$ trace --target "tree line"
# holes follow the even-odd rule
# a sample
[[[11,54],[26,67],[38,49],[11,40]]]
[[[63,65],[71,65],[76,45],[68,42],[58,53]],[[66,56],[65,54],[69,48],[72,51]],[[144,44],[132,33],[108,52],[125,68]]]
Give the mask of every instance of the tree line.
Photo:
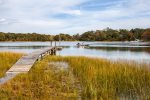
[[[125,29],[122,29],[116,30],[109,28],[107,28],[103,30],[89,31],[85,32],[82,34],[78,34],[72,35],[61,33],[58,35],[50,35],[34,33],[9,33],[0,32],[0,41],[60,41],[58,40],[65,41],[132,41],[137,40],[150,41],[150,29],[145,29],[137,28],[129,30]]]

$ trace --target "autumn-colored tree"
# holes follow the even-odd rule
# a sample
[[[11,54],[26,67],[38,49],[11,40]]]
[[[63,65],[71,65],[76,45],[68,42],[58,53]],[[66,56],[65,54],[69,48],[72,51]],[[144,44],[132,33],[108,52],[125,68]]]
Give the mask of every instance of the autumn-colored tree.
[[[133,29],[131,29],[130,32],[134,34],[133,35],[134,39],[141,39],[142,37],[142,35],[145,31],[145,29],[137,28]]]
[[[5,34],[1,32],[0,33],[0,41],[4,41],[5,39]]]
[[[147,32],[146,29],[138,29],[140,28],[131,29],[130,31],[125,29],[116,30],[109,28],[107,28],[103,30],[89,31],[85,32],[82,34],[77,34],[73,35],[61,33],[58,35],[53,35],[33,33],[13,33],[9,32],[9,33],[0,32],[0,41],[55,41],[53,40],[57,41],[61,40],[62,41],[72,41],[76,40],[81,41],[130,41],[138,39],[140,40],[142,39],[146,41],[150,41],[150,29],[147,29]]]
[[[150,41],[150,29],[147,29],[142,35],[142,39],[145,41]]]

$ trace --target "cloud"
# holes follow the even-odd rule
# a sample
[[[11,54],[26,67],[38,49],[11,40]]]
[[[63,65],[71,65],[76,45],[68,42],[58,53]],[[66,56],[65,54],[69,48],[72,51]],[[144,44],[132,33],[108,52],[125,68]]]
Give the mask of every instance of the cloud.
[[[81,15],[81,11],[79,10],[67,10],[62,13],[64,13],[72,15]]]
[[[2,18],[0,18],[0,22],[3,22],[7,19]]]
[[[54,34],[62,32],[69,33],[73,34],[78,32],[82,32],[94,29],[102,29],[107,27],[118,28],[128,28],[128,29],[137,27],[146,28],[150,26],[150,23],[147,21],[150,20],[150,1],[148,0],[94,0],[61,0],[57,2],[53,0],[0,0],[0,31],[9,32],[31,32],[48,33],[52,33]]]

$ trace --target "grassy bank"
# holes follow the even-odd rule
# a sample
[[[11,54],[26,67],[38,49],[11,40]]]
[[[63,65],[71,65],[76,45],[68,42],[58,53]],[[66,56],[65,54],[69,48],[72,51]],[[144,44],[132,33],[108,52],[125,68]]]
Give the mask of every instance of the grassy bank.
[[[60,100],[64,99],[65,100],[69,98],[73,99],[77,100],[76,99],[78,96],[78,88],[75,83],[75,80],[73,83],[72,80],[71,74],[69,70],[57,70],[54,66],[50,65],[49,66],[49,61],[46,61],[46,58],[45,60],[37,62],[33,67],[28,74],[20,74],[12,80],[9,82],[5,84],[0,86],[0,97],[4,99],[27,99],[32,100],[30,99],[47,100],[52,99],[56,100]]]
[[[0,78],[4,76],[6,71],[11,67],[12,67],[12,65],[23,55],[21,54],[14,53],[4,52],[0,52]]]
[[[47,58],[47,61],[64,61],[69,62],[70,65],[73,70],[75,76],[79,79],[82,89],[82,94],[81,94],[83,98],[101,99],[108,100],[112,99],[116,100],[117,98],[136,99],[136,98],[139,99],[149,98],[150,92],[150,69],[147,67],[150,65],[142,64],[141,65],[135,62],[129,62],[121,61],[115,62],[109,61],[105,59],[95,59],[83,57],[52,57],[54,58],[51,57]]]
[[[26,98],[27,99],[50,99],[48,98],[55,99],[64,99],[68,98],[77,99],[80,95],[83,99],[87,98],[96,99],[101,100],[99,99],[108,100],[114,100],[122,98],[135,98],[139,99],[140,98],[144,99],[145,98],[149,98],[150,92],[150,71],[147,64],[138,64],[133,62],[127,63],[129,62],[115,62],[109,61],[105,59],[97,59],[82,57],[64,57],[50,56],[48,57],[47,57],[43,60],[35,64],[34,66],[28,74],[23,74],[19,75],[15,78],[9,82],[1,86],[0,87],[1,88],[0,93],[0,97],[5,98],[22,99]],[[53,61],[62,61],[69,62],[67,63],[71,66],[68,68],[73,70],[73,74],[75,78],[75,82],[72,82],[72,78],[69,70],[60,71],[56,71],[55,67],[48,64]]]

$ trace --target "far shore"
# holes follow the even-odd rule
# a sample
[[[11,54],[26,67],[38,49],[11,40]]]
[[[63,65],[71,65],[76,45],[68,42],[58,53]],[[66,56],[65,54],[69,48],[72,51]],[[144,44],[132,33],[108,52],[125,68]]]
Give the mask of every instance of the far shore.
[[[57,41],[56,42],[131,42],[133,41]],[[52,41],[1,41],[0,40],[0,44],[2,42],[50,42]],[[143,42],[150,42],[150,41],[140,41]],[[56,41],[54,41],[51,42],[54,42],[55,42]]]

